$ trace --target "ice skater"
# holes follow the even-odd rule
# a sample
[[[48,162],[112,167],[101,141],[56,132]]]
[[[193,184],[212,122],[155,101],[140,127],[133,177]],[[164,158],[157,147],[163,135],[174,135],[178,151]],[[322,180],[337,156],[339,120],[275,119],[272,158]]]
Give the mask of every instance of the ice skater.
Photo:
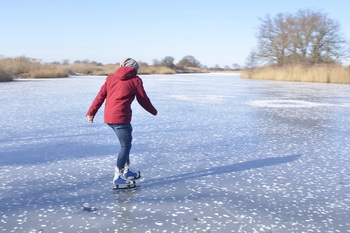
[[[112,182],[117,185],[129,185],[136,184],[132,180],[140,178],[141,174],[140,171],[132,171],[130,168],[130,161],[129,156],[132,143],[132,128],[131,121],[132,115],[131,104],[136,96],[137,101],[145,110],[154,115],[157,115],[157,110],[152,104],[145,91],[143,85],[141,78],[137,76],[137,74],[139,67],[138,63],[132,58],[126,58],[121,61],[120,66],[115,72],[114,74],[107,76],[106,80],[94,100],[86,115],[88,122],[93,123],[94,117],[105,100],[104,122],[114,130],[120,143],[120,149],[115,168],[115,174]]]

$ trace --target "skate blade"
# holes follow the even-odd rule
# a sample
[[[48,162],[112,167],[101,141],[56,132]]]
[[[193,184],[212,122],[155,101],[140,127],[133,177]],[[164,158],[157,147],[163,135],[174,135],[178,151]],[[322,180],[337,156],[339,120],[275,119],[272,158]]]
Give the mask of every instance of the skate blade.
[[[125,185],[121,186],[119,185],[115,185],[116,187],[112,189],[115,190],[128,190],[135,189],[140,187],[142,186],[138,185],[134,184],[135,185]]]

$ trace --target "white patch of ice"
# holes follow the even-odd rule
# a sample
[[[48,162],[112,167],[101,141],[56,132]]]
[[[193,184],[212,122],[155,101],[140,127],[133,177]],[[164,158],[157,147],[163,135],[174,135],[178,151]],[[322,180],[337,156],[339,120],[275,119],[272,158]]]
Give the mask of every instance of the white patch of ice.
[[[220,104],[225,102],[229,98],[234,98],[230,96],[231,97],[220,95],[168,95],[168,97],[183,101],[194,102],[199,103],[216,104]]]
[[[334,104],[322,103],[311,102],[307,101],[295,100],[257,100],[253,101],[245,102],[249,105],[257,107],[264,107],[283,108],[300,108],[311,107],[330,106],[334,106]]]

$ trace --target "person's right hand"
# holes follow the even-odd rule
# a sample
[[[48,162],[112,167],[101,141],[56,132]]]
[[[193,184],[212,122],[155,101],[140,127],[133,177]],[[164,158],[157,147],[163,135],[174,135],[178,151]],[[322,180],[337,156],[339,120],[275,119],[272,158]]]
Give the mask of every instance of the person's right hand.
[[[87,120],[89,123],[93,123],[93,121],[94,117],[92,116],[87,115],[86,118],[87,116]]]

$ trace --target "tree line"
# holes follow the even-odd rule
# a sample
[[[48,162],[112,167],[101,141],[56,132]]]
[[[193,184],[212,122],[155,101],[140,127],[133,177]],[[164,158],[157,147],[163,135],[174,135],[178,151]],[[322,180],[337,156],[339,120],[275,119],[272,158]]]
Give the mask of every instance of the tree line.
[[[60,62],[45,63],[40,60],[26,57],[6,58],[0,57],[0,81],[12,81],[15,77],[26,78],[49,78],[66,77],[70,75],[82,74],[83,75],[100,75],[104,76],[115,72],[115,70],[119,65],[118,63],[105,65],[95,61],[91,61],[87,59],[83,60],[77,60],[70,64],[69,59],[65,59]],[[166,74],[207,72],[212,69],[219,70],[224,70],[221,68],[213,68],[209,69],[201,65],[199,61],[192,56],[189,55],[182,58],[178,63],[174,63],[175,58],[168,56],[160,60],[153,60],[154,65],[149,65],[145,62],[139,61],[140,68],[139,70],[139,74]],[[233,68],[226,68],[231,70]]]
[[[191,55],[187,55],[182,58],[179,62],[175,63],[175,58],[171,56],[165,56],[164,58],[160,59],[153,59],[152,64],[150,65],[157,66],[161,66],[173,69],[179,68],[180,69],[189,68],[187,67],[202,69],[213,69],[234,70],[238,70],[242,67],[239,64],[235,63],[230,66],[227,65],[223,67],[221,67],[218,65],[209,68],[206,66],[201,64],[201,62]],[[103,64],[95,61],[91,61],[87,59],[83,60],[77,60],[72,63],[75,64],[91,64],[101,66],[105,65]],[[61,62],[53,62],[53,64],[57,64],[68,65],[70,64],[68,59],[65,59]],[[140,63],[144,65],[148,66],[149,64],[141,61]]]

